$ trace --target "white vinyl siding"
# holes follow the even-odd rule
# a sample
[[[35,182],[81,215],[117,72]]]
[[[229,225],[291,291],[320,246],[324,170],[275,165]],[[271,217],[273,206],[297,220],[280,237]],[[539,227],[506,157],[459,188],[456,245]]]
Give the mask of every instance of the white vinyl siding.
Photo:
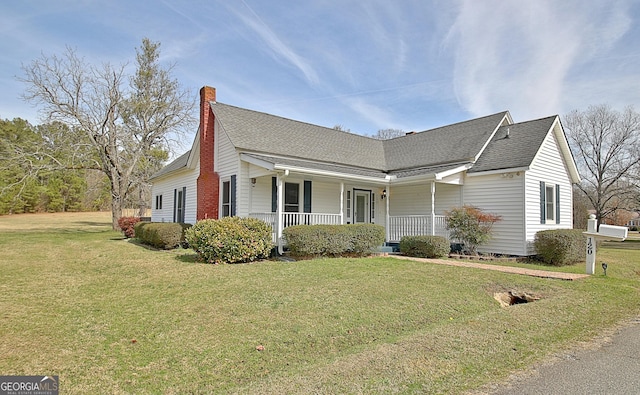
[[[323,181],[318,181],[312,180],[312,212],[316,213],[339,214],[340,212],[340,184]]]
[[[197,166],[196,169],[186,169],[171,174],[153,181],[152,190],[152,196],[162,195],[162,209],[152,209],[152,216],[151,220],[154,222],[173,222],[174,214],[174,190],[181,190],[186,186],[185,195],[185,206],[184,208],[185,222],[193,224],[196,222],[197,198],[197,193],[196,184],[199,171]]]
[[[499,215],[503,218],[493,226],[493,236],[489,243],[478,249],[483,252],[517,255],[526,255],[526,244],[524,240],[524,203],[522,194],[525,178],[523,172],[510,172],[502,174],[496,174],[467,177],[464,186],[464,204],[476,206],[485,212]]]
[[[431,215],[431,182],[426,180],[424,184],[405,186],[396,186],[392,185],[388,191],[389,195],[390,215],[394,216],[405,215]],[[455,185],[436,183],[435,188],[435,215],[443,215],[450,209],[461,205],[461,196],[462,186]]]
[[[436,183],[435,206],[435,211],[437,215],[444,215],[446,211],[448,211],[455,207],[461,206],[462,186]]]
[[[431,187],[429,182],[424,184],[404,186],[396,186],[392,185],[387,190],[387,194],[389,201],[389,214],[393,216],[412,215],[431,215]],[[436,185],[436,191],[438,189]]]
[[[564,229],[573,227],[572,218],[573,202],[572,185],[565,167],[554,133],[549,133],[531,166],[530,170],[526,172],[525,196],[526,202],[526,218],[527,222],[526,233],[526,238],[528,245],[528,254],[534,254],[533,241],[538,231],[548,229]],[[549,212],[544,215],[547,219],[543,225],[541,221],[541,201],[540,182],[544,182],[546,186],[552,187],[559,186],[559,193],[560,216],[558,224],[555,217],[555,205],[552,214],[553,219],[549,220]],[[554,205],[556,200],[554,195]]]
[[[219,200],[218,204],[219,210],[219,216],[223,217],[223,182],[230,181],[231,176],[236,175],[235,196],[233,199],[236,203],[236,215],[246,215],[248,212],[246,205],[249,201],[240,197],[246,193],[249,187],[247,178],[238,178],[241,168],[239,155],[232,144],[227,135],[221,127],[220,123],[216,119],[215,124],[215,146],[214,169],[218,174],[220,179],[219,184]],[[238,202],[246,204],[239,207]]]

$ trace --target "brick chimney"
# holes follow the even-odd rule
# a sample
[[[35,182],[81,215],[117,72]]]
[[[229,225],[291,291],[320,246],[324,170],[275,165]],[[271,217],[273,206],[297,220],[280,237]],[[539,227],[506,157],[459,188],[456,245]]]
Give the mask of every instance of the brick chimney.
[[[200,172],[197,182],[197,211],[196,220],[211,218],[216,220],[219,216],[219,176],[214,170],[214,155],[215,141],[214,130],[215,118],[210,106],[210,102],[216,102],[216,92],[214,87],[204,86],[200,91],[200,122],[199,126],[200,134]]]

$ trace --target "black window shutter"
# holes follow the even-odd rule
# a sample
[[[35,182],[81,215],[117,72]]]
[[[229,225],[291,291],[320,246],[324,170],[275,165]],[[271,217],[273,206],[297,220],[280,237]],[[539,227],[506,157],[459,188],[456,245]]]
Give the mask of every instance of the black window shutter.
[[[174,189],[174,196],[173,203],[174,201],[173,212],[173,222],[176,222],[177,206],[177,189]]]
[[[230,215],[232,216],[236,216],[236,175],[232,175],[231,177],[230,184]]]
[[[560,224],[560,185],[557,185],[556,183],[555,197],[556,203],[555,201],[556,219],[556,224]]]
[[[546,194],[545,184],[542,180],[540,183],[540,223],[545,225],[546,221],[546,204],[545,200]]]
[[[312,192],[311,194],[312,188],[311,181],[304,181],[304,203],[303,212],[306,213],[311,213],[312,197],[311,199]]]
[[[272,177],[272,199],[271,211],[276,213],[277,209],[277,177]]]
[[[179,223],[184,223],[185,221],[186,201],[186,187],[183,187],[182,192],[182,207],[180,219]]]

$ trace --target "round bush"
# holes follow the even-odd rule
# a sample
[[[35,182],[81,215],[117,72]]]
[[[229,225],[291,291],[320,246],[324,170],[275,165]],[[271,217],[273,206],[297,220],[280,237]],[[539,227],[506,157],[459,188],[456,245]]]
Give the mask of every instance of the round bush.
[[[545,263],[556,266],[570,265],[585,260],[585,248],[586,238],[582,233],[583,231],[579,229],[558,229],[556,230],[546,230],[537,232],[534,241],[534,245],[538,258]]]
[[[196,253],[201,261],[214,264],[248,262],[261,258],[267,257],[273,247],[271,227],[263,221],[253,218],[225,217],[217,220],[209,219],[200,221],[185,231],[185,240]]]
[[[450,243],[445,237],[439,236],[434,236],[425,235],[421,236],[403,236],[399,245],[400,252],[404,255],[423,258],[436,258],[447,257],[450,251]]]

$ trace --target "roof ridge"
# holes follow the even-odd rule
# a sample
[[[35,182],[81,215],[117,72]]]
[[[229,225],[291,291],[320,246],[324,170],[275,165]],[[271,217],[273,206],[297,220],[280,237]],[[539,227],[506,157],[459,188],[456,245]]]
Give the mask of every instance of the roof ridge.
[[[502,126],[502,127],[506,127],[518,125],[521,125],[529,123],[537,122],[553,118],[559,117],[559,115],[555,114],[557,115],[553,115],[539,118],[531,120],[524,121],[518,122],[514,122],[513,124],[507,125]]]
[[[395,137],[391,139],[383,140],[384,141],[389,141],[411,136],[415,136],[417,134],[425,133],[445,128],[450,128],[462,125],[468,123],[475,122],[500,115],[504,116],[510,112],[507,110],[488,115],[470,119],[449,124],[443,125],[413,133]]]
[[[278,115],[256,110],[250,109],[216,101],[209,102],[212,107],[214,106],[221,105],[234,108],[240,110],[260,114],[271,117],[278,118],[283,120],[325,129],[343,133],[357,137],[364,138],[369,140],[378,141],[382,141],[369,136],[337,129],[333,127],[329,127],[308,122],[285,117],[285,116]]]

